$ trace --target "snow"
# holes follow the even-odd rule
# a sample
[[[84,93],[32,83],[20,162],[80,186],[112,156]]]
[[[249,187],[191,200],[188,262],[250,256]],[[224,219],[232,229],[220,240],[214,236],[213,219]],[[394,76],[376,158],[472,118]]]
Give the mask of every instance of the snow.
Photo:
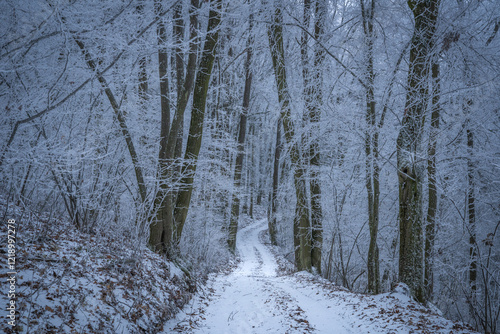
[[[474,333],[469,327],[444,319],[436,308],[428,309],[411,300],[403,285],[398,285],[393,292],[374,296],[353,293],[313,274],[305,272],[294,273],[288,269],[277,247],[272,247],[268,240],[266,219],[249,221],[237,234],[238,265],[231,271],[210,275],[206,285],[198,285],[198,292],[190,303],[186,304],[195,288],[176,265],[144,248],[135,249],[122,240],[107,234],[88,235],[77,231],[68,222],[60,221],[55,222],[41,216],[19,224],[17,301],[19,306],[18,328],[8,328],[5,321],[0,326],[0,332],[41,333],[69,332],[102,333],[199,333],[210,334],[239,333],[386,333]],[[6,304],[6,294],[0,294],[0,303]],[[10,213],[16,212],[15,208],[9,208]]]
[[[143,247],[138,248],[129,240],[116,234],[98,232],[92,235],[79,232],[69,222],[50,220],[42,214],[29,217],[15,206],[7,206],[0,196],[0,210],[8,212],[10,216],[23,217],[18,220],[18,230],[16,268],[17,273],[16,292],[17,317],[15,329],[4,321],[0,322],[0,333],[142,333],[155,333],[162,330],[163,325],[189,298],[195,287],[177,266],[158,255]],[[0,279],[6,280],[6,260],[0,264]],[[7,305],[7,293],[0,293],[0,305]],[[2,318],[6,319],[6,311],[3,307]]]
[[[241,261],[236,269],[230,274],[212,275],[203,291],[173,319],[167,322],[164,333],[228,333],[337,333],[474,333],[469,328],[447,320],[414,302],[399,289],[395,292],[373,296],[351,293],[309,273],[303,272],[287,275],[280,273],[276,258],[262,236],[267,227],[267,221],[262,219],[239,230],[237,238],[237,247]]]

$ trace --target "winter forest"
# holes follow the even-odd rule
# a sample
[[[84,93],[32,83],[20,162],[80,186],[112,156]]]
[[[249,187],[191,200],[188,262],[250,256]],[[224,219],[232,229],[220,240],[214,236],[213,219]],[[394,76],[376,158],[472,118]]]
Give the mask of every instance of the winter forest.
[[[50,230],[63,226],[89,238],[107,238],[106,248],[130,245],[132,252],[148,252],[200,286],[211,274],[238,263],[240,231],[255,220],[265,222],[267,245],[295,272],[307,271],[309,276],[353,293],[369,296],[392,292],[396,286],[403,287],[418,305],[441,311],[444,318],[465,323],[482,333],[500,332],[500,7],[497,0],[107,0],[0,0],[0,190],[2,225],[12,218],[17,220],[16,254],[18,267],[24,262],[41,269],[40,257],[25,250],[63,247],[62,239],[49,241]],[[23,291],[35,291],[32,283],[17,277],[21,317],[29,302]],[[57,260],[46,260],[42,272],[57,264]],[[20,328],[28,332],[37,325],[28,321]],[[0,244],[6,259],[7,231]],[[49,278],[31,268],[42,284]],[[42,313],[31,312],[31,317],[42,319]],[[74,265],[68,259],[62,272]]]

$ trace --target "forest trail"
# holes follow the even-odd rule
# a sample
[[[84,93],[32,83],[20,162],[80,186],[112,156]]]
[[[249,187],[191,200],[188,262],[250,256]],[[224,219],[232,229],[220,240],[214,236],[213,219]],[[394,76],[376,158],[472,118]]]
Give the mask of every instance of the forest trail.
[[[335,300],[318,291],[316,286],[309,285],[296,276],[278,276],[278,267],[275,257],[259,237],[259,234],[267,229],[267,219],[261,219],[240,230],[237,236],[237,247],[241,260],[237,268],[229,275],[219,275],[210,281],[204,295],[200,295],[174,319],[168,322],[166,332],[235,334],[252,333],[363,333],[363,329],[355,328],[344,319],[351,308],[346,309],[340,299]]]
[[[389,334],[431,333],[442,334],[465,334],[476,333],[468,327],[448,320],[417,303],[403,293],[396,291],[373,296],[350,292],[323,279],[305,272],[290,274],[281,274],[277,260],[266,243],[267,219],[260,219],[237,231],[237,247],[241,261],[235,270],[228,274],[212,275],[205,286],[177,316],[166,323],[164,333],[215,334],[262,334],[266,333],[281,334],[347,334],[351,333],[360,334],[370,333]]]

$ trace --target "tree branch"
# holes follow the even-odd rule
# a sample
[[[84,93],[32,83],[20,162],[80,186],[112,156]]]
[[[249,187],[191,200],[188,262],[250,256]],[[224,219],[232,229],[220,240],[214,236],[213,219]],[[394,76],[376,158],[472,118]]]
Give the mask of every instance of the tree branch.
[[[66,102],[88,84],[94,77],[90,77],[81,84],[74,90],[57,103],[54,105],[50,106],[43,110],[30,117],[16,122],[10,136],[8,141],[0,157],[0,168],[3,164],[6,152],[12,143],[18,130],[20,125],[30,122],[44,115],[60,106]],[[145,27],[132,39],[128,42],[126,46],[128,47],[132,45],[162,17],[168,13],[180,0],[177,0],[174,4],[164,11],[158,14],[153,21],[152,21]],[[99,72],[100,75],[104,75],[108,71],[115,65],[125,52],[127,50],[124,48],[104,70]]]

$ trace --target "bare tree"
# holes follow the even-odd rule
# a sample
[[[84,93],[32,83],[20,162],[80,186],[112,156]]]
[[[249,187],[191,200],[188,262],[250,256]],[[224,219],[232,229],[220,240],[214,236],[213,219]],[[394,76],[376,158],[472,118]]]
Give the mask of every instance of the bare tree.
[[[268,28],[269,43],[275,76],[278,93],[278,98],[281,108],[280,117],[283,123],[284,135],[287,144],[292,145],[290,152],[290,159],[293,167],[296,201],[295,217],[293,226],[294,230],[295,261],[298,270],[312,270],[311,249],[310,224],[307,200],[305,177],[305,171],[298,142],[294,142],[295,132],[294,125],[291,118],[291,101],[288,89],[286,73],[285,58],[285,51],[283,45],[282,11],[278,4],[275,9],[271,24]]]
[[[366,109],[365,118],[366,122],[365,139],[365,150],[366,160],[365,164],[366,182],[366,186],[368,202],[368,217],[370,236],[370,242],[368,252],[367,270],[368,274],[368,291],[375,294],[379,293],[380,289],[379,256],[379,251],[377,243],[379,220],[379,213],[380,191],[379,179],[380,175],[378,138],[379,138],[380,127],[377,121],[375,98],[374,47],[374,28],[375,0],[365,3],[365,0],[360,0],[362,15],[364,38],[365,36],[366,52],[365,60],[366,66],[365,80],[366,85],[364,87],[365,91]]]
[[[194,87],[193,100],[193,105],[187,144],[184,158],[186,162],[182,169],[182,173],[184,176],[181,181],[181,188],[179,191],[174,211],[175,228],[174,239],[177,244],[180,239],[187,216],[193,188],[193,182],[196,170],[197,161],[201,146],[203,131],[203,126],[206,107],[207,94],[215,56],[215,49],[219,35],[219,25],[221,20],[222,8],[222,4],[221,0],[214,0],[209,4],[211,5],[207,30],[207,34],[198,70]]]
[[[252,57],[252,46],[253,40],[252,36],[253,14],[251,12],[249,18],[249,27],[248,31],[249,35],[247,40],[246,49],[247,56],[245,62],[245,83],[243,95],[243,104],[239,119],[238,142],[237,151],[234,169],[234,188],[232,198],[230,222],[228,240],[228,244],[230,251],[234,253],[236,248],[236,239],[238,224],[240,205],[240,200],[239,196],[244,155],[244,149],[246,132],[247,116],[250,103],[250,98],[252,79],[252,73],[250,68]]]
[[[159,53],[160,67],[160,75],[165,74],[160,79],[162,106],[161,138],[160,142],[159,165],[160,187],[155,199],[156,218],[150,224],[149,246],[153,249],[171,256],[176,248],[176,242],[173,238],[175,233],[175,224],[173,216],[173,204],[175,200],[173,192],[174,174],[175,169],[174,160],[177,143],[183,122],[184,116],[193,86],[196,69],[197,49],[197,35],[196,31],[197,21],[197,16],[195,12],[199,5],[197,0],[192,0],[190,8],[190,47],[186,72],[186,76],[182,78],[181,64],[182,60],[176,53],[176,61],[177,85],[178,91],[176,109],[171,124],[169,124],[170,119],[169,112],[167,108],[169,91],[167,81],[167,70],[163,67],[167,65],[165,53]],[[160,26],[158,30],[160,40],[165,38],[165,29]],[[179,17],[180,7],[175,8],[176,23],[181,24]],[[181,37],[176,33],[176,38]],[[177,45],[181,42],[177,39]]]
[[[422,185],[424,173],[421,145],[425,115],[430,95],[428,91],[429,65],[432,43],[436,29],[439,5],[439,0],[421,1],[409,1],[408,4],[413,14],[415,22],[410,53],[410,58],[405,110],[400,131],[397,140],[397,151],[399,191],[399,208],[400,240],[399,263],[399,279],[410,287],[412,295],[421,302],[425,302],[424,275],[424,239],[423,228],[424,222],[422,208],[423,192]]]

